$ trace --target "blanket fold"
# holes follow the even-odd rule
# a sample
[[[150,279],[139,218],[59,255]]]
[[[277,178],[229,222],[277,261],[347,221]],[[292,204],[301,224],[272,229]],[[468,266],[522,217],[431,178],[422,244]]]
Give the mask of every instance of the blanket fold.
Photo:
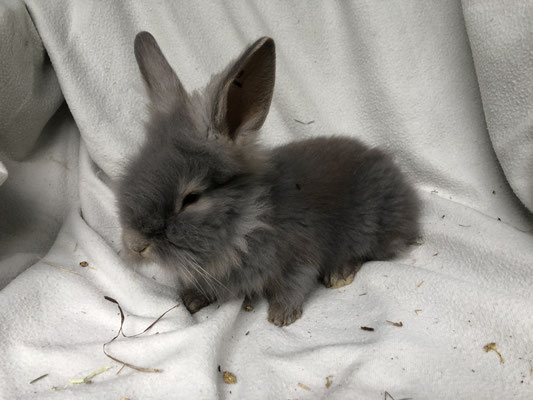
[[[495,151],[507,179],[516,194],[527,208],[533,213],[533,64],[532,60],[533,48],[533,3],[517,1],[485,1],[463,0],[464,16],[479,84],[488,131]]]

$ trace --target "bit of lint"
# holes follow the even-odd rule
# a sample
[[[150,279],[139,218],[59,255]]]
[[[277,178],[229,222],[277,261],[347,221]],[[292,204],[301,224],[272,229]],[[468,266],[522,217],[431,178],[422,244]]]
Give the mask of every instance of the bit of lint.
[[[254,310],[253,306],[249,305],[246,305],[245,307],[245,311],[248,312],[250,312]]]
[[[313,120],[306,122],[296,119],[294,119],[295,122],[305,125],[309,125],[315,122],[314,120]]]
[[[504,363],[504,359],[499,351],[496,346],[496,343],[492,342],[484,346],[483,348],[485,352],[493,351],[497,353],[500,359],[500,363],[502,364]]]
[[[232,373],[228,371],[224,371],[223,374],[223,379],[224,383],[229,384],[233,384],[237,383],[237,379],[235,375]]]
[[[396,400],[391,394],[386,391],[385,390],[384,399],[385,400]],[[403,398],[401,399],[397,399],[400,400],[412,400],[412,398]]]
[[[414,312],[418,315],[422,310],[423,309],[415,309]]]
[[[84,268],[88,268],[94,270],[95,270],[97,269],[89,265],[90,264],[86,261],[83,261],[79,263],[80,266]]]
[[[403,323],[401,321],[399,322],[395,322],[387,320],[385,321],[388,322],[388,323],[393,325],[397,327],[403,327]]]
[[[29,383],[32,384],[46,377],[47,375],[48,377],[48,373],[43,375],[42,375],[34,379]]]

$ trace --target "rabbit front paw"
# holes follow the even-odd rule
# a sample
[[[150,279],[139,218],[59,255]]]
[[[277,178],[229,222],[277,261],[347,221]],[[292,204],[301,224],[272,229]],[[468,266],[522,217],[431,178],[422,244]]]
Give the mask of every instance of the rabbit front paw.
[[[357,272],[360,268],[362,264],[361,262],[347,263],[343,268],[337,269],[331,269],[323,273],[322,277],[322,281],[325,287],[334,289],[349,285],[354,281],[355,276]]]
[[[331,272],[324,274],[323,281],[325,287],[333,289],[339,288],[348,285],[352,283],[355,277],[355,272],[352,272],[346,276],[344,276],[337,271],[331,271]]]
[[[268,321],[280,327],[290,325],[302,316],[302,305],[295,306],[291,306],[283,305],[279,303],[270,303],[268,313]]]
[[[190,313],[193,314],[197,312],[203,308],[209,305],[212,301],[202,294],[197,291],[193,289],[189,289],[184,292],[182,296],[182,301],[185,306]]]

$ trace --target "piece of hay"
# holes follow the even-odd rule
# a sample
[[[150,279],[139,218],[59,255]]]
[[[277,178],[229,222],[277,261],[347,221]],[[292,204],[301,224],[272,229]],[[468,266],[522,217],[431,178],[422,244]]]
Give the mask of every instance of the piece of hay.
[[[415,309],[414,311],[418,316],[421,311],[422,313],[422,309]]]
[[[128,338],[136,337],[144,333],[150,329],[162,318],[169,312],[175,308],[179,306],[179,304],[175,305],[166,311],[161,315],[144,330],[138,334],[132,335],[125,335],[123,331],[123,326],[125,318],[123,311],[119,303],[114,299],[108,296],[104,296],[105,299],[116,304],[119,310],[121,317],[121,322],[120,327],[116,335],[109,341],[103,344],[103,351],[106,356],[111,359],[123,365],[141,372],[153,372],[158,373],[163,371],[161,369],[153,368],[149,368],[139,367],[129,363],[123,361],[118,359],[111,355],[106,351],[106,345],[109,345],[111,343],[121,335]]]
[[[81,384],[89,382],[92,378],[110,369],[112,367],[110,366],[105,366],[93,372],[85,377],[80,379],[76,379],[72,378],[68,379],[69,382],[75,384]]]
[[[433,257],[435,257],[439,255],[439,252],[437,252],[433,254]]]
[[[42,375],[36,378],[31,381],[30,380],[30,384],[32,384],[48,376],[48,372],[47,374]]]
[[[237,379],[235,375],[232,373],[228,371],[224,371],[223,374],[223,379],[224,383],[229,384],[235,384],[237,383]]]
[[[311,389],[309,387],[302,383],[298,382],[298,386],[302,388],[303,389],[308,390],[306,391],[311,391]]]
[[[163,318],[166,314],[179,306],[179,303],[178,303],[172,307],[167,310],[156,319],[146,328],[141,332],[133,335],[126,335],[123,331],[124,314],[119,303],[114,299],[108,296],[104,296],[105,299],[116,304],[121,314],[121,327],[120,329],[122,336],[129,338],[136,337],[141,335],[148,331],[150,329]]]
[[[417,284],[417,287],[421,287],[424,282],[424,280],[423,280]]]
[[[388,323],[393,325],[397,327],[403,327],[403,323],[401,321],[399,322],[395,322],[387,320],[385,321],[388,322]]]
[[[331,386],[333,382],[331,378],[333,378],[333,375],[331,375],[324,378],[326,379],[326,383],[325,385],[328,390]]]
[[[112,342],[111,341],[106,343],[103,346],[103,351],[106,356],[114,361],[115,361],[123,365],[140,372],[150,372],[159,373],[163,371],[161,369],[153,368],[149,368],[139,367],[121,360],[114,357],[108,353],[107,353],[104,346]]]
[[[42,262],[50,266],[63,271],[71,273],[76,275],[81,276],[78,272],[70,270],[66,268],[59,265],[57,265],[43,258],[39,257],[38,257]]]
[[[360,329],[366,331],[374,331],[374,328],[363,326],[361,326]]]
[[[485,352],[493,351],[497,353],[500,359],[500,363],[502,364],[504,363],[504,359],[499,351],[496,346],[496,343],[492,342],[484,346],[483,348]]]

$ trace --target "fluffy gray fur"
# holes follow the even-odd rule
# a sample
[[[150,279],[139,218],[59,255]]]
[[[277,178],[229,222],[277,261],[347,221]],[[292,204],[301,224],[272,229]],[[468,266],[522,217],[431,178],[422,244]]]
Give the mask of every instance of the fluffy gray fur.
[[[118,201],[125,248],[140,260],[147,259],[177,269],[183,289],[180,297],[190,312],[195,312],[216,300],[223,301],[233,296],[265,296],[269,303],[268,320],[279,326],[288,325],[301,316],[304,299],[319,278],[327,287],[337,287],[350,283],[360,265],[367,260],[385,260],[394,256],[417,236],[419,204],[414,191],[389,156],[382,151],[346,137],[318,137],[271,149],[263,148],[255,142],[270,107],[275,79],[275,48],[273,39],[265,37],[258,40],[222,72],[214,76],[203,91],[188,95],[151,34],[142,31],[135,39],[135,55],[151,100],[150,115],[145,144],[138,155],[131,161],[119,185]]]

